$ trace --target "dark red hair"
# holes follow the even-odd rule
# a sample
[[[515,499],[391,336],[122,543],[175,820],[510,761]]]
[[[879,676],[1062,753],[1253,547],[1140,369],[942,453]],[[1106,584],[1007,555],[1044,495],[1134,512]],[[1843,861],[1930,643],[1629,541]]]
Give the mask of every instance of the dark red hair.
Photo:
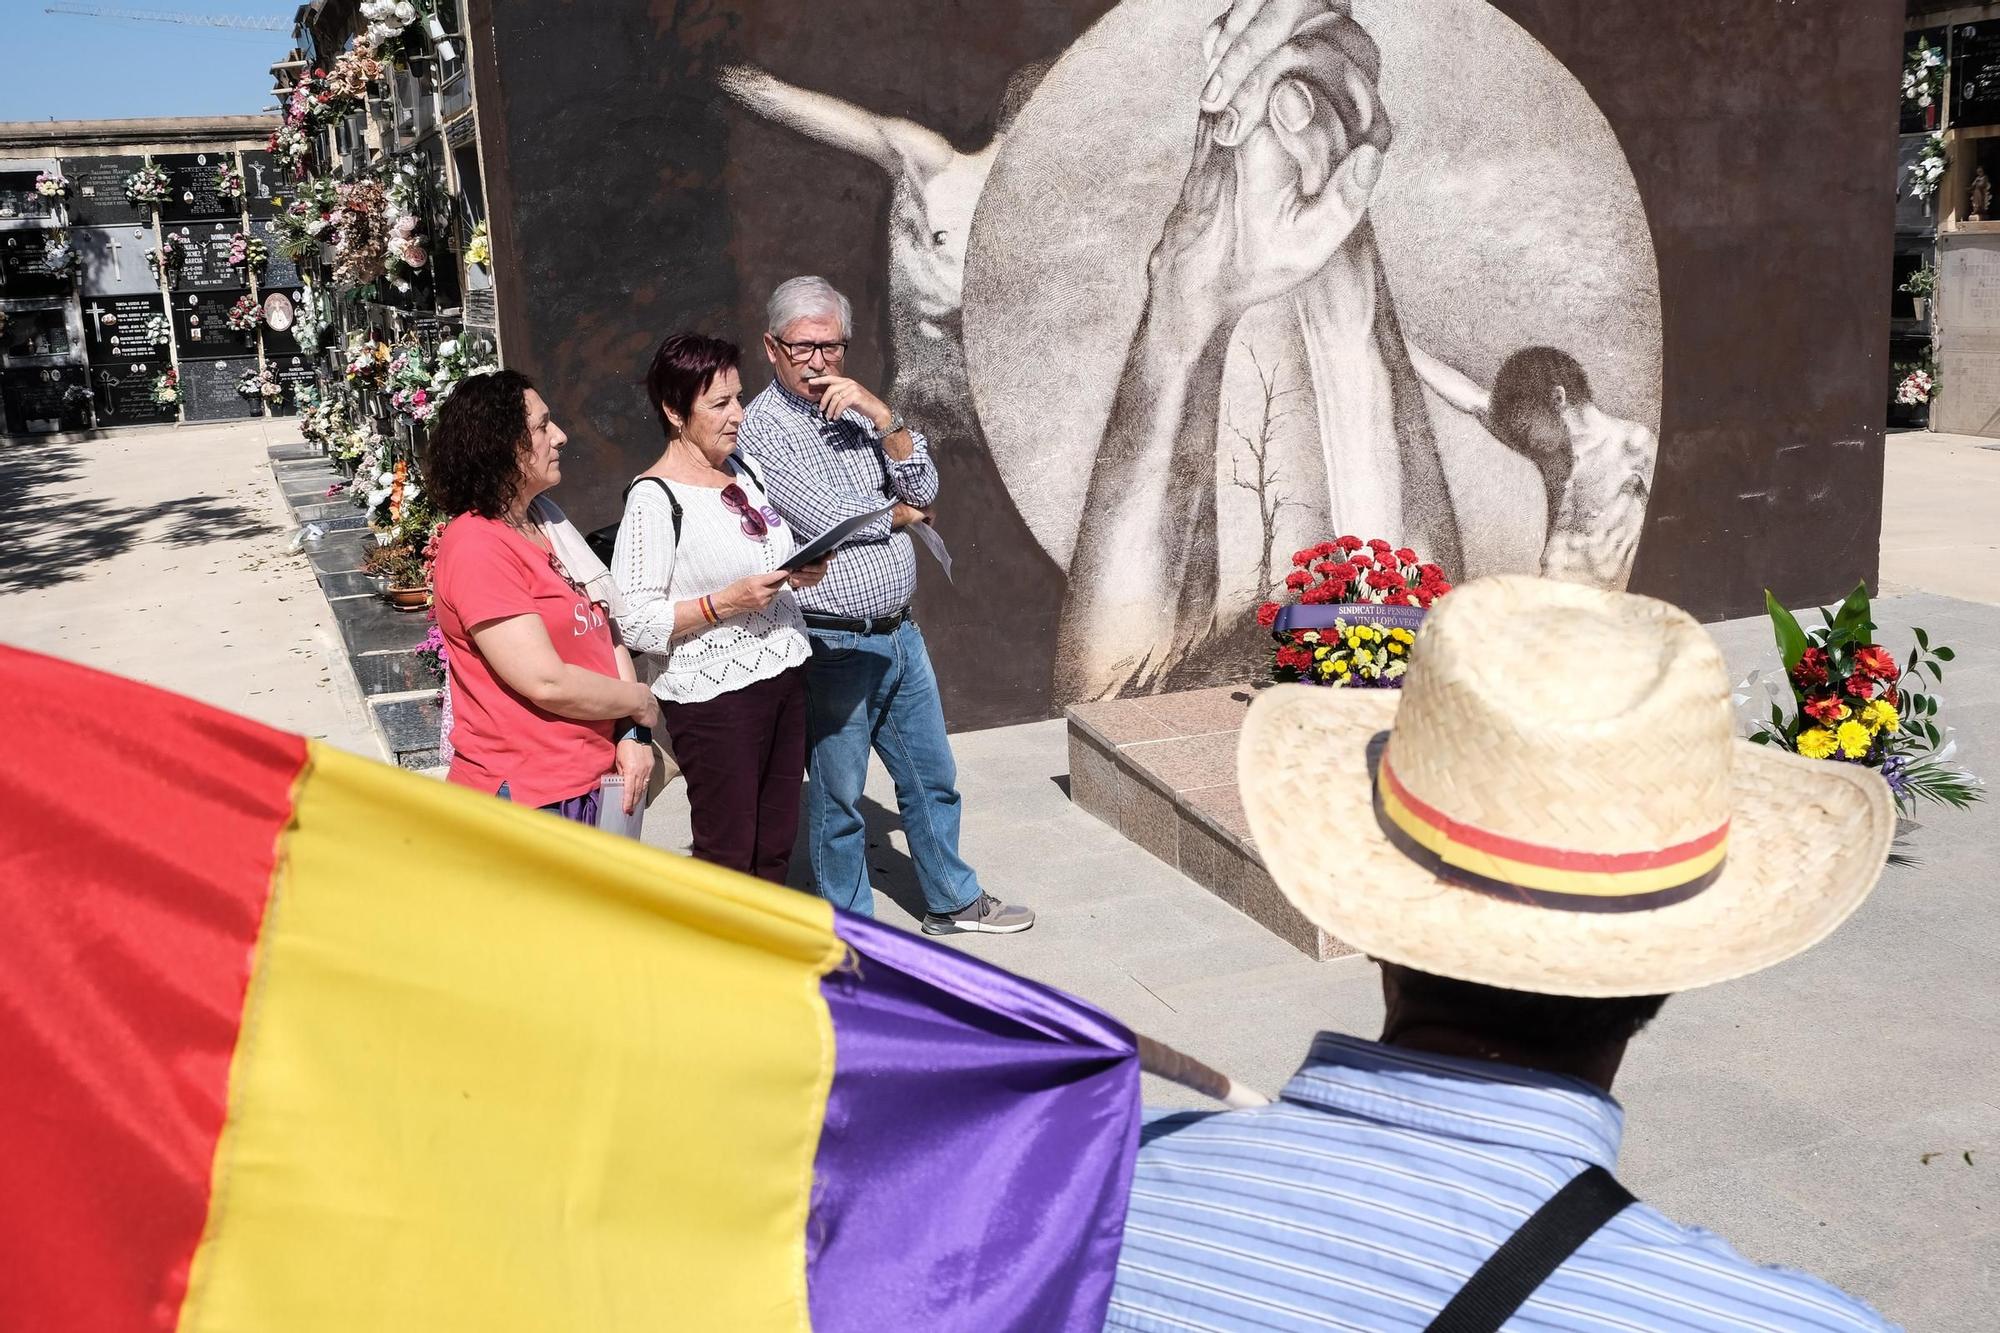
[[[668,416],[669,408],[686,422],[698,398],[722,370],[740,367],[740,349],[732,342],[685,330],[665,339],[654,354],[645,378],[648,397],[659,416],[664,434],[671,441],[677,434]]]

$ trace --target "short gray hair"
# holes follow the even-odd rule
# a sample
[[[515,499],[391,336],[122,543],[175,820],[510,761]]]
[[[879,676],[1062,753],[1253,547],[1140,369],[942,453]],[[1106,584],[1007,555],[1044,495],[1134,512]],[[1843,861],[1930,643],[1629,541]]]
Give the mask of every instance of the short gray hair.
[[[795,277],[780,284],[773,292],[767,304],[767,330],[773,334],[780,334],[796,320],[818,316],[836,316],[843,336],[852,334],[852,307],[847,298],[822,277],[808,275]]]

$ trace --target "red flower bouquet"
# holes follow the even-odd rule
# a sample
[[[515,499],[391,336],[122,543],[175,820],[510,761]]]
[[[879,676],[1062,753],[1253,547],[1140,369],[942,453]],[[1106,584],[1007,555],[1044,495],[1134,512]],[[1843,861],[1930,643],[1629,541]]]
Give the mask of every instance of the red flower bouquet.
[[[1256,612],[1259,625],[1271,630],[1277,643],[1272,669],[1275,681],[1396,689],[1408,669],[1409,656],[1426,608],[1452,587],[1439,566],[1421,561],[1414,549],[1393,547],[1386,541],[1345,536],[1295,552],[1285,587],[1299,598],[1295,604],[1263,603]]]

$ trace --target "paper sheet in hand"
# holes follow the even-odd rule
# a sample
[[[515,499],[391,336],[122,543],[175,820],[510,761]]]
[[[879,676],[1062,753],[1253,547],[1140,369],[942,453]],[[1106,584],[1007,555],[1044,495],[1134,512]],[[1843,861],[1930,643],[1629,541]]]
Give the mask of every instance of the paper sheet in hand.
[[[893,512],[898,502],[891,500],[880,507],[855,516],[838,524],[796,551],[781,567],[787,570],[795,571],[830,554],[839,546],[874,521]]]
[[[948,580],[955,582],[952,576],[952,559],[941,537],[930,523],[914,523],[906,529],[927,548],[940,565]]]

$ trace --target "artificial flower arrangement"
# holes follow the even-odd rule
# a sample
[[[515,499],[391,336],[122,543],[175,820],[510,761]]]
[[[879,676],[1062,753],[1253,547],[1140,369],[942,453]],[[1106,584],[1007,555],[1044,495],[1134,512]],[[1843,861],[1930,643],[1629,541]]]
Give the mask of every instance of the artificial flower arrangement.
[[[319,350],[326,330],[332,321],[332,316],[326,305],[324,294],[310,278],[305,278],[295,301],[293,335],[303,353],[311,355]]]
[[[172,321],[164,314],[154,314],[149,317],[143,333],[145,340],[153,345],[164,346],[170,344],[172,337]]]
[[[365,329],[349,335],[344,373],[346,381],[351,385],[367,388],[380,387],[386,382],[391,353],[388,345],[373,339]]]
[[[156,208],[167,199],[170,192],[170,183],[166,170],[158,164],[149,164],[128,176],[125,185],[126,196],[132,205]]]
[[[369,179],[338,184],[338,205],[333,217],[333,235],[335,250],[334,280],[339,285],[350,290],[368,286],[384,276],[388,268],[388,245],[387,198],[382,183]]]
[[[481,220],[473,227],[464,252],[466,261],[482,268],[488,267],[491,259],[491,248],[487,221]]]
[[[187,256],[187,241],[176,233],[164,232],[158,249],[149,250],[146,255],[147,262],[157,280],[163,280],[168,288],[176,287]]]
[[[272,132],[267,142],[267,149],[278,166],[289,175],[297,176],[304,168],[311,154],[311,142],[305,127],[287,122]]]
[[[1749,739],[1818,760],[1859,764],[1880,771],[1906,816],[1920,800],[1962,808],[1982,798],[1980,779],[1947,764],[1955,749],[1937,724],[1938,700],[1922,688],[1925,673],[1935,685],[1955,655],[1950,647],[1932,644],[1925,629],[1913,629],[1915,645],[1903,662],[1877,641],[1866,584],[1857,588],[1834,613],[1821,612],[1822,625],[1809,631],[1767,591],[1766,604],[1784,665],[1792,706],[1789,717],[1782,703],[1772,702],[1769,720],[1758,724]]]
[[[1926,39],[1920,38],[1918,44],[1907,54],[1903,77],[1902,92],[1905,101],[1916,108],[1928,110],[1941,98],[1944,76],[1945,57],[1941,48],[1931,46]]]
[[[245,293],[236,300],[224,318],[228,328],[239,333],[251,333],[255,331],[260,319],[260,305],[253,295]]]
[[[58,171],[53,172],[44,171],[37,174],[34,184],[35,192],[43,198],[60,200],[69,197],[71,190],[70,182]]]
[[[284,390],[281,382],[270,369],[250,369],[240,376],[236,385],[237,393],[246,398],[259,399],[272,404],[282,399]]]
[[[73,277],[81,273],[83,265],[82,253],[71,241],[69,234],[65,229],[49,233],[44,252],[43,265],[48,273],[61,277]]]
[[[1422,561],[1414,550],[1393,548],[1386,540],[1344,536],[1295,552],[1285,586],[1300,597],[1297,604],[1263,603],[1256,612],[1258,623],[1272,631],[1276,643],[1272,671],[1274,680],[1332,686],[1400,688],[1424,613],[1452,587],[1439,566]]]
[[[1913,367],[1899,383],[1895,393],[1895,402],[1905,406],[1916,406],[1928,404],[1935,390],[1935,380],[1923,367]]]
[[[153,402],[161,406],[174,406],[180,402],[181,394],[177,369],[169,368],[153,380],[152,393]]]
[[[227,263],[232,267],[262,271],[268,263],[268,247],[262,238],[239,232],[231,237]]]
[[[329,123],[362,108],[370,92],[382,87],[385,77],[385,66],[366,39],[359,39],[339,55],[320,81],[322,123]]]
[[[427,355],[420,345],[399,345],[389,363],[387,383],[392,407],[401,414],[417,422],[427,421],[435,414],[459,383],[474,375],[490,372],[499,367],[490,361],[476,356],[469,341],[463,337],[442,339],[433,353]]]
[[[293,261],[300,261],[316,253],[322,240],[334,225],[341,205],[339,182],[330,177],[309,177],[300,182],[289,203],[285,204],[276,217],[274,233],[278,249]]]
[[[246,190],[245,179],[241,170],[233,165],[225,163],[216,170],[216,188],[219,195],[224,198],[240,200],[245,196]]]
[[[366,25],[363,36],[372,49],[385,57],[402,60],[415,53],[411,30],[425,14],[413,0],[361,0],[359,12]]]
[[[1937,193],[1949,164],[1948,153],[1943,131],[1935,131],[1928,135],[1911,167],[1910,176],[1911,184],[1910,193],[1913,198],[1927,200]]]
[[[384,187],[385,274],[399,291],[409,292],[419,271],[428,265],[426,237],[422,233],[422,179],[415,161],[405,159],[392,170]]]

